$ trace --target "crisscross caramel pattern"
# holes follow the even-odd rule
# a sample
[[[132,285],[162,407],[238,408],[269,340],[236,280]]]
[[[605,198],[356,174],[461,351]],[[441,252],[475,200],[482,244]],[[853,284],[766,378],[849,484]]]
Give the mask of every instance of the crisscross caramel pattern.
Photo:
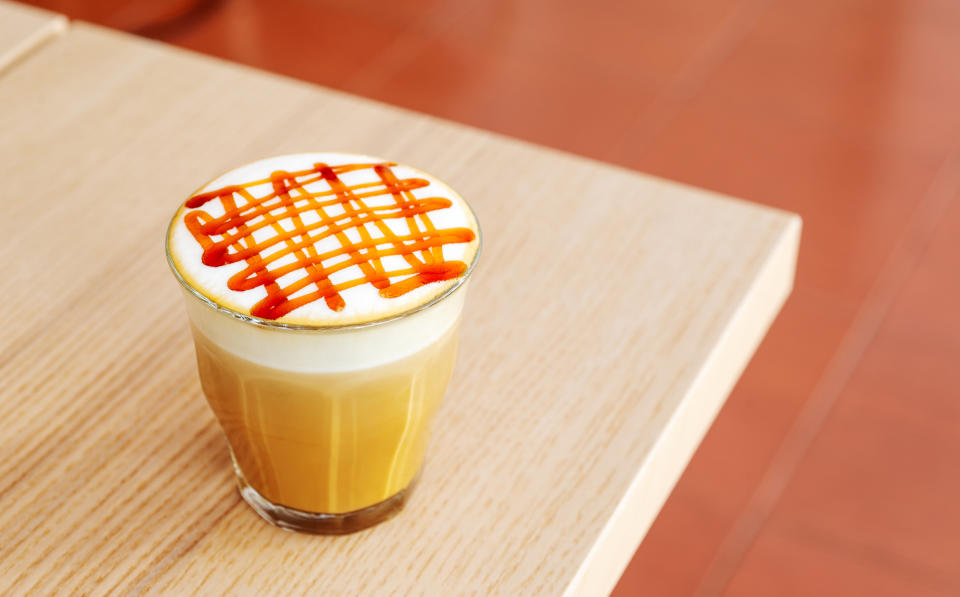
[[[187,228],[203,249],[202,261],[206,266],[219,267],[243,261],[246,267],[228,279],[228,288],[239,292],[264,287],[268,295],[251,308],[251,315],[266,319],[277,319],[304,305],[322,299],[335,312],[346,307],[341,291],[364,284],[372,284],[383,298],[396,298],[429,283],[453,279],[467,271],[465,262],[444,260],[442,245],[472,242],[476,234],[469,228],[436,229],[428,214],[452,206],[451,199],[439,197],[416,198],[413,191],[431,184],[423,178],[397,178],[390,163],[331,165],[316,163],[312,169],[295,172],[276,171],[266,178],[195,194],[184,204],[189,210],[184,217]],[[339,177],[345,173],[369,169],[377,175],[377,181],[348,185]],[[329,275],[356,265],[362,276],[333,284]],[[398,269],[386,270],[381,258],[401,255],[408,266]],[[404,218],[410,233],[397,235],[383,220]],[[214,200],[220,200],[224,214],[216,218],[199,208]],[[320,253],[316,245],[331,236],[340,243],[338,248]],[[300,269],[306,276],[281,287],[281,277]],[[365,201],[378,196],[391,196],[391,204],[368,206]],[[257,243],[254,232],[270,227],[276,234]],[[257,196],[252,189],[269,183],[272,190]],[[320,220],[305,224],[303,215],[311,210]],[[352,229],[359,235],[359,242],[352,242],[345,231]],[[330,215],[330,208],[340,206],[344,212]],[[292,254],[291,263],[280,262]]]

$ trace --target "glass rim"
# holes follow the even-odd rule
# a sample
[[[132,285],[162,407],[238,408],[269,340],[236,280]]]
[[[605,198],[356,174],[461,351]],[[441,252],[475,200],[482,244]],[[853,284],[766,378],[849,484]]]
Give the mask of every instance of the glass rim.
[[[228,316],[240,322],[262,328],[292,331],[313,331],[318,332],[363,329],[382,325],[412,316],[441,302],[465,284],[475,268],[483,247],[482,235],[480,223],[471,205],[451,186],[441,179],[416,168],[403,164],[399,164],[427,175],[440,182],[454,192],[466,208],[476,227],[476,238],[477,248],[465,272],[459,276],[453,284],[443,292],[426,302],[404,311],[378,319],[355,323],[333,324],[305,324],[287,323],[263,318],[239,312],[217,302],[204,294],[188,282],[179,270],[173,258],[170,247],[170,237],[181,208],[177,208],[166,229],[164,240],[166,259],[169,266],[178,282],[187,292],[206,306],[221,314]],[[259,161],[281,156],[262,157]],[[236,167],[241,168],[253,162]]]

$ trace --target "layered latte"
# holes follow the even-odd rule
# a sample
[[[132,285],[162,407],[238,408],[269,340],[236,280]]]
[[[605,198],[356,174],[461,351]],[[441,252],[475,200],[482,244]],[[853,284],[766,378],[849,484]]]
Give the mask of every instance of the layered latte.
[[[174,215],[167,237],[167,258],[185,291],[203,390],[226,435],[244,497],[263,517],[284,527],[317,532],[348,532],[378,522],[398,510],[422,463],[431,421],[453,370],[466,281],[475,264],[481,243],[476,219],[466,202],[446,184],[419,170],[377,158],[341,153],[308,153],[269,158],[227,172],[194,193]]]

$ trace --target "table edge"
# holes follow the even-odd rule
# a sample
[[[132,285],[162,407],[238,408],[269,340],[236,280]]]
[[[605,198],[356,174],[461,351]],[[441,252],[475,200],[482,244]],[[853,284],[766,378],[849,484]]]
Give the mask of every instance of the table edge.
[[[46,23],[16,44],[8,51],[0,55],[0,77],[19,63],[27,59],[36,51],[52,40],[64,34],[69,29],[70,23],[65,15],[14,2],[0,1],[0,11],[7,7],[13,7],[12,11],[24,14],[33,14],[39,17],[46,16],[48,19]]]
[[[802,222],[798,215],[785,213],[781,235],[769,252],[758,273],[710,353],[704,366],[693,381],[624,494],[564,592],[564,597],[610,594],[696,450],[793,288]],[[678,458],[683,466],[676,466]]]

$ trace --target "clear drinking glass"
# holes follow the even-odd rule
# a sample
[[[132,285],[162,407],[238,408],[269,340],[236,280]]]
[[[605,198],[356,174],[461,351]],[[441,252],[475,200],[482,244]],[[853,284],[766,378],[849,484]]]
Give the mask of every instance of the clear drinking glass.
[[[458,343],[458,329],[469,277],[480,253],[478,249],[464,274],[446,292],[427,303],[389,318],[355,325],[324,326],[292,325],[242,314],[216,303],[191,285],[178,270],[170,251],[168,232],[167,259],[183,289],[195,344],[201,385],[227,439],[241,495],[266,520],[283,528],[314,533],[346,533],[370,527],[400,511],[421,469],[432,419],[452,374]],[[276,362],[264,361],[264,355],[277,354]]]

